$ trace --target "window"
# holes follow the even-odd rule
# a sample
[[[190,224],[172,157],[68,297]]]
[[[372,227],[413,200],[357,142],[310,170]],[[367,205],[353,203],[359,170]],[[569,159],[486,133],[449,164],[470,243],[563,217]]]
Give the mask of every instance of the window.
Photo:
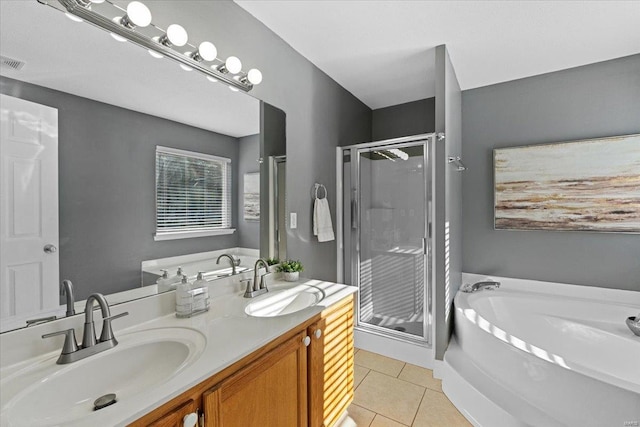
[[[163,240],[207,236],[221,234],[230,234],[235,231],[231,226],[231,159],[165,147],[156,146],[156,240]]]

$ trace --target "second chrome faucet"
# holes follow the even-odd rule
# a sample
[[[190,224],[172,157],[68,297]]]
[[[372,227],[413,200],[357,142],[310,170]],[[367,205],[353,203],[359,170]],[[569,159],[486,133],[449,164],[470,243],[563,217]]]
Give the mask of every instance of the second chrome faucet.
[[[267,278],[269,277],[268,268],[268,263],[264,259],[260,258],[255,262],[254,268],[254,277],[252,283],[251,279],[247,279],[242,281],[247,283],[246,288],[244,295],[245,298],[252,298],[263,294],[268,292],[267,283]],[[261,276],[259,273],[260,265],[264,266],[267,272]]]

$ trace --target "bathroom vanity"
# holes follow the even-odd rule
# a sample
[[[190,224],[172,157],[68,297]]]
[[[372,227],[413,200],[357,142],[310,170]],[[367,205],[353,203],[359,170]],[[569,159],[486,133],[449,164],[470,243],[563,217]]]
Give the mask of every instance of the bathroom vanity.
[[[339,302],[230,366],[132,423],[131,426],[182,426],[184,417],[192,413],[197,413],[203,427],[246,426],[332,426],[346,409],[353,397],[353,296],[349,295]]]
[[[127,310],[131,314],[114,324],[114,333],[119,343],[116,347],[74,363],[56,365],[63,339],[59,337],[43,340],[41,335],[72,327],[77,331],[82,329],[82,314],[57,321],[0,335],[2,358],[0,426],[98,425],[121,426],[192,426],[184,419],[198,420],[198,427],[244,426],[276,427],[297,426],[332,426],[343,414],[353,398],[354,381],[353,304],[354,287],[316,280],[303,279],[293,284],[277,281],[270,284],[268,293],[254,299],[244,298],[239,276],[210,282],[211,308],[207,313],[187,319],[178,319],[173,312],[175,296],[172,292],[111,306],[113,316]],[[98,410],[93,409],[93,400],[110,393],[116,393],[116,403]],[[100,316],[97,310],[94,315],[99,329]]]

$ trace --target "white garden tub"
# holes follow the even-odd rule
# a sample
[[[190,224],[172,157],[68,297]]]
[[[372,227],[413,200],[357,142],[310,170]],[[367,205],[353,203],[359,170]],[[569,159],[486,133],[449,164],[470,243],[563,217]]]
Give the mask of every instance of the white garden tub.
[[[455,298],[455,337],[446,353],[443,389],[453,402],[474,424],[493,427],[529,425],[552,426],[640,426],[640,339],[626,327],[625,318],[640,313],[640,292],[625,291],[499,278],[493,277],[503,285],[497,290],[482,290],[471,293],[458,293]],[[469,275],[470,282],[486,280],[483,276]]]

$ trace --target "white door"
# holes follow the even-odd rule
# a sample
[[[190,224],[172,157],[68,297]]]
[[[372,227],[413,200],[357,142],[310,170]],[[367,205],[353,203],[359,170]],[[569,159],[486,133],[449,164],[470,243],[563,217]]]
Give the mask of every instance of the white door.
[[[0,94],[1,133],[0,138],[0,326],[2,331],[25,325],[26,319],[48,315],[56,311],[59,306],[58,201],[58,132],[57,109]]]

